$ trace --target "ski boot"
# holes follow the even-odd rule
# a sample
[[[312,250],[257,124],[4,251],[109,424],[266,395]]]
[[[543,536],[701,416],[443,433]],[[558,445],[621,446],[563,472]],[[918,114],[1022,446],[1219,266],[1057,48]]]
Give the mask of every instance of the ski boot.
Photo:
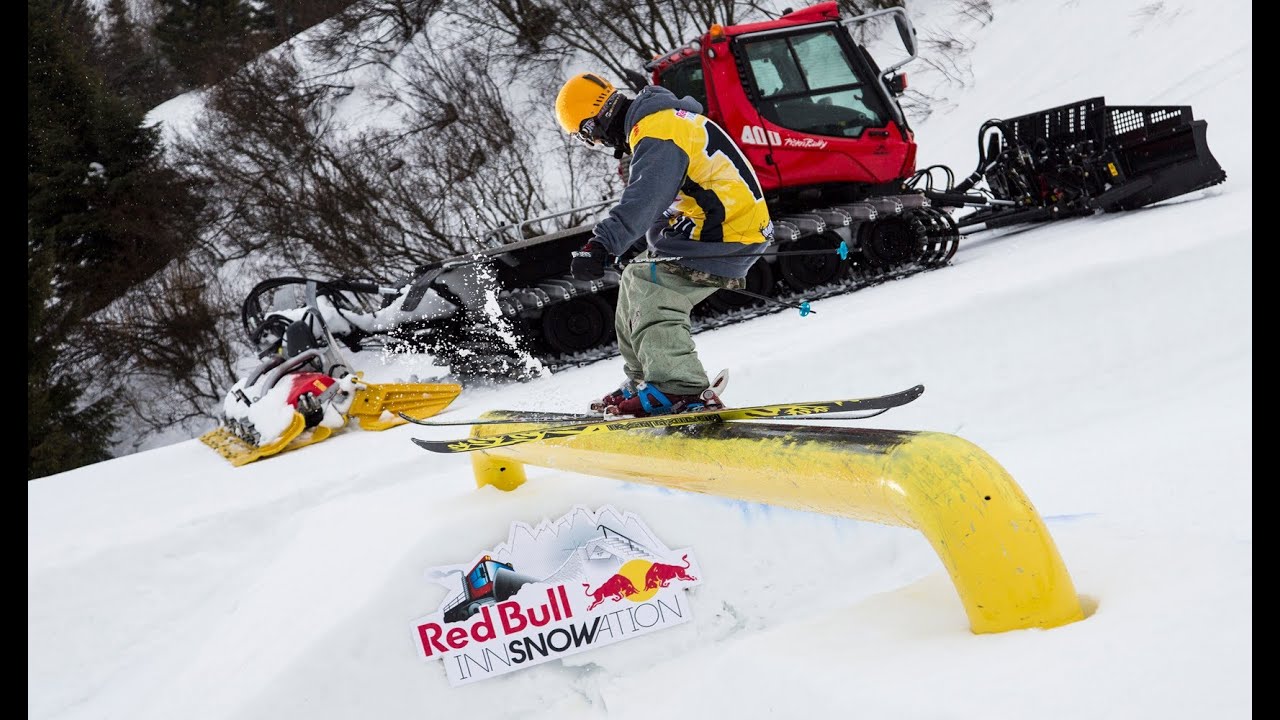
[[[606,408],[606,414],[639,417],[723,409],[725,406],[718,395],[727,384],[727,371],[722,371],[708,388],[700,393],[683,395],[665,394],[655,387],[646,383],[637,384],[634,395]]]
[[[627,379],[615,390],[601,399],[592,402],[590,408],[592,412],[609,414],[609,408],[618,406],[619,404],[628,399],[636,396],[637,385],[634,381]]]

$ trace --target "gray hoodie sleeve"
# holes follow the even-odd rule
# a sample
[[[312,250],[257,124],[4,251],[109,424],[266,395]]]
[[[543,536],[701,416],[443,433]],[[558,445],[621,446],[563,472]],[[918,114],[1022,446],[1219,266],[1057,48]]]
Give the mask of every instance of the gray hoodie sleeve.
[[[673,141],[643,138],[634,149],[630,167],[630,181],[617,205],[594,228],[594,236],[612,255],[621,255],[644,236],[649,228],[674,201],[686,177],[688,156]]]

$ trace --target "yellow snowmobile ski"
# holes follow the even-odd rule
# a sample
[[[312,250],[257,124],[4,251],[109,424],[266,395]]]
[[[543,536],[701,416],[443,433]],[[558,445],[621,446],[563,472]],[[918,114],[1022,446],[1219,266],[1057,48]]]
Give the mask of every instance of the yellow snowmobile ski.
[[[433,416],[452,403],[461,392],[461,385],[448,383],[386,383],[382,384],[364,384],[356,392],[347,415],[358,418],[361,429],[377,431],[405,424],[405,420],[398,415],[402,412],[419,418]]]
[[[290,424],[281,437],[264,446],[256,446],[235,435],[229,428],[222,426],[199,437],[202,442],[217,451],[237,467],[244,465],[262,458],[301,448],[327,439],[333,432],[332,428],[321,425],[309,429],[305,428],[303,416],[295,412]]]
[[[319,425],[303,433],[294,438],[288,445],[278,452],[285,452],[295,450],[313,444],[320,442],[326,439],[333,433],[333,429],[327,426]]]
[[[300,413],[295,412],[289,425],[279,438],[263,446],[257,446],[237,436],[227,427],[221,426],[200,436],[200,440],[226,458],[234,466],[239,467],[261,458],[279,453],[301,436],[305,429],[305,420]],[[307,439],[302,445],[309,444],[318,440]],[[326,431],[324,437],[328,436],[328,428],[322,428]]]

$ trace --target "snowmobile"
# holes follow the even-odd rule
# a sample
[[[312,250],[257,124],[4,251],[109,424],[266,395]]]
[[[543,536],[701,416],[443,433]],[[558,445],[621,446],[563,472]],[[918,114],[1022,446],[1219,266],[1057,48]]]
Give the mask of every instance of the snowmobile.
[[[289,310],[268,314],[254,338],[261,349],[256,366],[233,384],[224,399],[219,416],[219,426],[199,438],[237,467],[266,457],[322,441],[355,419],[362,430],[380,431],[406,423],[400,414],[427,418],[446,408],[461,392],[461,386],[453,383],[373,383],[363,380],[363,372],[351,370],[349,361],[337,346],[314,302],[302,310]]]

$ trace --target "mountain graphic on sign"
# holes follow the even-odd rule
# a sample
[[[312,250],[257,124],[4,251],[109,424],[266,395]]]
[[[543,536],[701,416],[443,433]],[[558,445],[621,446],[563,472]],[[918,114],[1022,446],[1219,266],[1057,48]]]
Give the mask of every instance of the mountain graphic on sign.
[[[428,577],[454,590],[458,584],[457,574],[467,573],[483,555],[487,555],[497,561],[509,564],[523,575],[542,578],[547,582],[564,582],[582,579],[585,567],[603,563],[617,563],[636,558],[660,559],[671,554],[670,549],[658,539],[641,519],[633,513],[619,511],[608,505],[594,511],[580,504],[558,519],[545,519],[536,525],[513,521],[507,540],[486,551],[479,552],[467,563],[433,568]]]

